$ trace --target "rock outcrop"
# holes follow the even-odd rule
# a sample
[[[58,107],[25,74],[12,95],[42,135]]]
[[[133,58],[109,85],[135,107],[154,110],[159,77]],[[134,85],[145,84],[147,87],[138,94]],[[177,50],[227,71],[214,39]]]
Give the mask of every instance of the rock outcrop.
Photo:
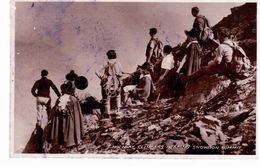
[[[177,102],[177,107],[173,109],[175,110],[181,110],[193,108],[197,108],[196,107],[206,103],[228,87],[231,81],[226,77],[224,76],[211,75],[213,76],[202,76],[200,79],[191,81],[187,83],[183,97],[182,95]]]

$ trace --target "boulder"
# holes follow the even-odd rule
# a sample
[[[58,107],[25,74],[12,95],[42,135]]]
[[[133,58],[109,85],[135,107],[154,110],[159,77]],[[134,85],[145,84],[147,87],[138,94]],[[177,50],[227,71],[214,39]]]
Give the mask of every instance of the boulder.
[[[197,79],[198,80],[191,81],[187,83],[185,91],[184,96],[181,96],[177,102],[176,108],[173,109],[176,110],[184,110],[189,108],[193,108],[199,106],[200,106],[206,103],[228,87],[231,81],[226,77],[225,76],[221,76],[215,75],[209,76],[205,75]]]
[[[203,142],[204,141],[210,147],[218,145],[223,145],[226,141],[228,137],[222,132],[222,130],[221,125],[222,127],[221,121],[216,118],[215,118],[212,116],[209,115],[202,117],[200,120],[194,123],[194,131],[198,131],[199,136]]]

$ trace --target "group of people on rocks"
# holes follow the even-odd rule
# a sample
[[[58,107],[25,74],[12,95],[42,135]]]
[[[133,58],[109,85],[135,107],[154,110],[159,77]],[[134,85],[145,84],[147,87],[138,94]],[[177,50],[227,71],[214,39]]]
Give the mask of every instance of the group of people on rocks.
[[[79,91],[86,88],[88,85],[87,79],[83,76],[79,76],[72,70],[65,76],[66,80],[60,87],[61,93],[55,85],[51,80],[47,78],[48,72],[45,68],[41,72],[41,79],[37,80],[34,84],[31,90],[32,93],[36,98],[37,115],[36,130],[41,130],[45,128],[45,124],[43,123],[45,112],[47,112],[47,124],[48,126],[47,133],[43,135],[44,137],[44,143],[48,142],[57,145],[67,147],[80,146],[82,139],[84,135],[83,128],[83,120],[80,102],[81,98],[76,91],[78,89]],[[58,97],[58,98],[53,108],[51,105],[50,89],[51,87]]]
[[[152,27],[148,32],[151,38],[148,43],[145,55],[147,61],[142,65],[137,67],[136,71],[127,78],[123,78],[123,75],[128,73],[123,72],[122,66],[117,60],[117,54],[115,50],[109,50],[106,54],[108,60],[95,72],[100,80],[102,99],[102,114],[106,117],[111,118],[112,110],[117,113],[123,106],[127,106],[133,104],[143,104],[159,98],[178,96],[182,94],[185,87],[185,83],[191,80],[198,78],[203,75],[208,75],[217,74],[230,76],[235,75],[241,72],[241,67],[239,71],[235,69],[233,61],[235,52],[237,52],[238,45],[233,41],[229,39],[229,31],[224,28],[217,29],[217,39],[215,39],[208,20],[205,16],[199,15],[199,7],[192,7],[191,12],[195,18],[193,28],[189,31],[184,31],[187,37],[185,42],[175,47],[168,45],[163,46],[162,42],[156,37],[157,29]],[[66,77],[67,81],[61,85],[61,94],[51,80],[47,79],[48,71],[43,69],[41,73],[42,78],[36,82],[32,88],[32,94],[36,97],[37,107],[37,127],[41,127],[41,123],[43,118],[44,107],[47,107],[48,119],[51,124],[49,130],[49,142],[63,145],[67,147],[79,145],[83,136],[82,113],[80,103],[80,99],[75,92],[76,88],[85,89],[87,86],[87,80],[83,77],[78,77],[72,70]],[[50,86],[59,97],[52,110],[50,106]],[[81,82],[76,82],[77,78]],[[85,83],[77,85],[77,83]]]

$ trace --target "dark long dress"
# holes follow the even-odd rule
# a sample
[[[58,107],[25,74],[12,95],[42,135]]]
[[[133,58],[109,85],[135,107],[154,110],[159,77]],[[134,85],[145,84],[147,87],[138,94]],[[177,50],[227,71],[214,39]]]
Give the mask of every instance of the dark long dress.
[[[197,71],[201,68],[201,49],[197,41],[193,41],[189,43],[186,48],[186,55],[187,53],[186,61],[184,67],[186,72],[185,72],[187,76],[188,76]]]
[[[83,136],[83,122],[81,108],[79,102],[74,96],[68,95],[66,96],[69,96],[65,109],[61,109],[60,104],[60,99],[62,96],[58,99],[55,106],[54,107],[54,115],[51,124],[49,134],[49,138],[51,143],[54,144],[64,145],[65,147],[69,147],[77,145],[79,145]]]

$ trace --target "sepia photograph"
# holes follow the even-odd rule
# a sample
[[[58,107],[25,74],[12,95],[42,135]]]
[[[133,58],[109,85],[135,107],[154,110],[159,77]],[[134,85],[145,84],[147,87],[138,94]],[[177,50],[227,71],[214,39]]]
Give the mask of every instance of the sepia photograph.
[[[195,155],[200,157],[217,155],[257,157],[256,128],[256,91],[257,53],[257,2],[174,2],[170,1],[134,2],[76,1],[29,1],[13,0],[11,4],[11,77],[10,146],[10,157],[118,157],[171,158]]]

